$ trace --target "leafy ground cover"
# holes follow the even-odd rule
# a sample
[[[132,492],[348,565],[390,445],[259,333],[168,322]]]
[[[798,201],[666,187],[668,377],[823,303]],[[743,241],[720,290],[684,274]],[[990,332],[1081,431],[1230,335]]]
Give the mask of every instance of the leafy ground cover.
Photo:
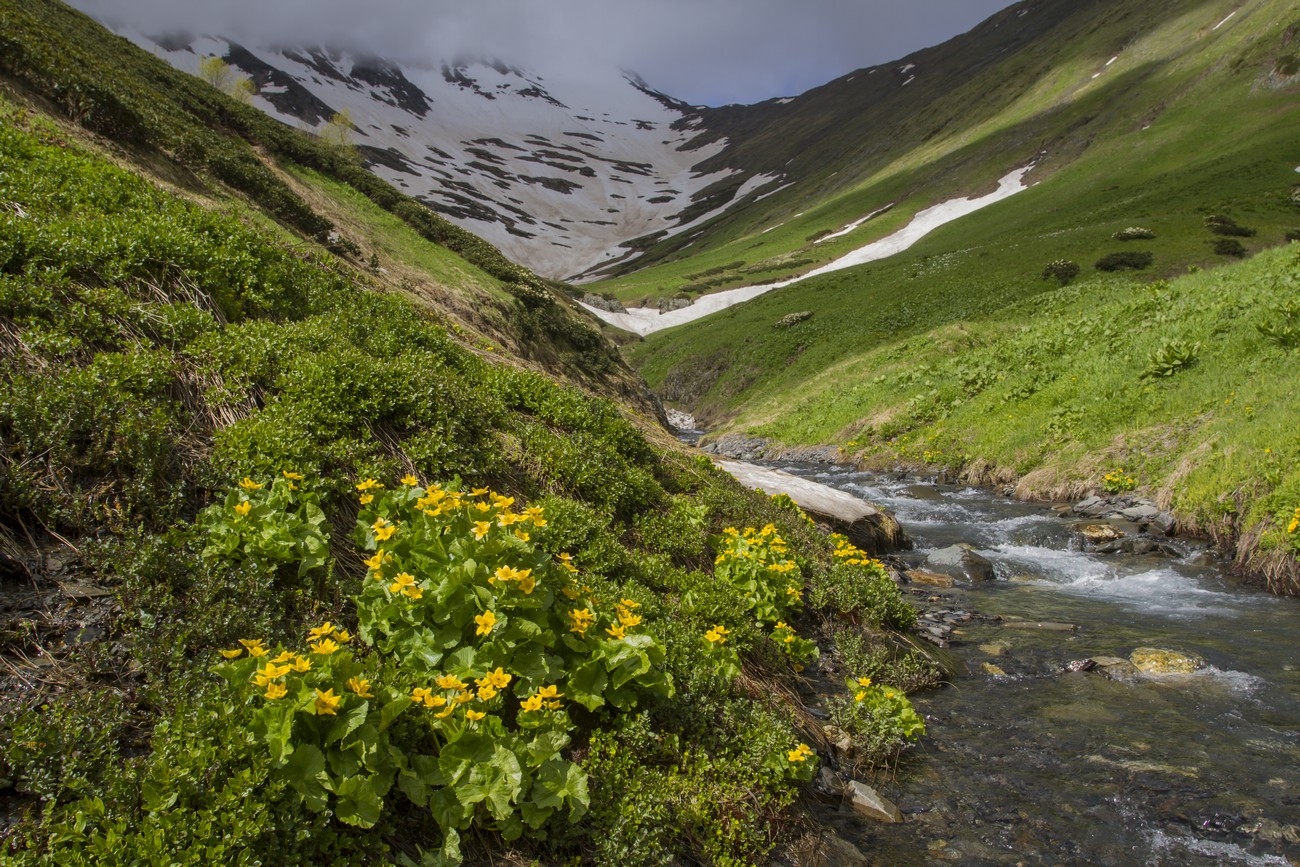
[[[6,101],[0,105],[0,502],[0,690],[0,843],[7,863],[434,863],[502,857],[608,863],[753,862],[800,833],[796,798],[819,761],[820,731],[791,698],[798,680],[839,657],[828,631],[831,621],[888,651],[887,629],[907,627],[912,612],[878,563],[838,563],[835,544],[785,504],[745,491],[710,465],[651,442],[623,408],[467,345],[424,306],[370,290],[357,267],[242,211],[212,212],[164,191],[70,140],[69,129]],[[859,713],[879,760],[888,762],[919,735],[897,702]],[[879,672],[854,674],[888,681],[897,667],[891,654]]]

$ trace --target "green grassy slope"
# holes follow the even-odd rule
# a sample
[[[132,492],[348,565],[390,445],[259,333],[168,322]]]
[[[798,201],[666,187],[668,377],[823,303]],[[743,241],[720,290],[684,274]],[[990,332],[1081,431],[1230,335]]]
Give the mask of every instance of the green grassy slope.
[[[0,862],[19,864],[340,864],[504,859],[622,863],[759,861],[802,828],[796,797],[815,767],[820,729],[793,699],[800,667],[835,642],[838,669],[911,689],[934,678],[933,666],[888,638],[916,618],[880,565],[854,563],[790,507],[753,493],[679,449],[637,410],[565,381],[566,372],[612,361],[593,329],[567,315],[545,287],[467,238],[432,244],[442,228],[298,134],[255,125],[231,134],[243,111],[54,4],[0,4],[0,157]],[[840,722],[865,744],[867,763],[891,762],[911,738],[905,698],[871,714],[833,682]],[[435,711],[432,688],[454,675],[479,688],[437,687],[453,716]],[[741,541],[726,529],[772,523],[762,542]],[[590,379],[606,395],[631,382],[610,370]],[[494,664],[512,679],[494,695],[482,688]],[[774,568],[722,556],[743,543]],[[598,624],[588,635],[574,628],[584,610]],[[438,517],[448,488],[464,503]],[[549,686],[558,705],[528,709]],[[255,638],[278,650],[254,660]]]
[[[830,83],[788,104],[720,109],[706,120],[737,140],[709,166],[773,170],[783,164],[794,185],[656,249],[655,255],[631,262],[625,273],[598,286],[628,301],[686,290],[695,292],[793,276],[905,225],[915,211],[945,199],[981,192],[1014,167],[1039,159],[1031,180],[1044,181],[1082,157],[1103,168],[1102,188],[1145,182],[1143,169],[1125,177],[1124,163],[1180,140],[1162,170],[1181,172],[1184,157],[1220,155],[1250,141],[1257,130],[1294,123],[1288,112],[1295,78],[1285,88],[1298,20],[1289,4],[1267,0],[1246,4],[1218,31],[1213,27],[1240,4],[1190,1],[1156,6],[1129,2],[1020,4],[945,45]],[[892,202],[895,208],[842,239],[815,245],[809,239],[840,228]],[[1226,162],[1211,171],[1232,174],[1238,167]],[[1206,170],[1192,158],[1186,171]],[[914,71],[899,73],[904,62],[917,64]]]

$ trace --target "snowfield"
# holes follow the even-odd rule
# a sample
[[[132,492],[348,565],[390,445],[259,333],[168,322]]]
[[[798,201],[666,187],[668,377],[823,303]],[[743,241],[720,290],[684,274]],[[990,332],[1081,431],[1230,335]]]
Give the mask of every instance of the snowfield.
[[[1000,179],[998,188],[988,195],[976,198],[952,199],[918,212],[909,224],[895,233],[859,248],[798,278],[759,286],[742,287],[704,295],[689,307],[662,313],[656,308],[631,308],[622,313],[601,310],[584,304],[584,308],[602,320],[616,327],[642,336],[699,319],[780,288],[820,275],[883,259],[906,250],[926,235],[945,224],[995,203],[1028,188],[1022,179],[1033,168],[1031,164],[1015,170]]]

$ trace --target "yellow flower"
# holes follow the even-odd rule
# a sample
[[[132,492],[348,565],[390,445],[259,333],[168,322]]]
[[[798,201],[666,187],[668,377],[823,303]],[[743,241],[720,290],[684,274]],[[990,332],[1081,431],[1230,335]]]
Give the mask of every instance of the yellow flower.
[[[386,525],[375,529],[375,536],[377,541],[386,541],[392,537],[397,531],[397,527],[394,525]]]
[[[299,473],[286,470],[282,470],[283,477],[291,481],[302,481],[306,477]]]
[[[490,684],[498,689],[503,689],[509,686],[512,680],[512,675],[504,672],[502,668],[498,667],[495,671],[492,671],[485,674],[484,679]]]
[[[239,657],[244,651],[240,648],[226,650],[224,649],[219,652],[225,659],[234,659]]]
[[[381,568],[383,563],[390,558],[382,549],[378,549],[372,557],[364,561],[365,565],[372,570],[376,570]]]
[[[372,478],[368,478],[355,486],[356,490],[363,492],[378,489],[382,489],[384,486],[376,480]]]
[[[367,505],[371,503],[374,499],[374,495],[368,492],[360,495],[359,499],[360,505]]]
[[[496,615],[490,610],[473,618],[477,625],[476,634],[480,636],[487,635],[491,633],[496,622]]]
[[[412,474],[407,474],[400,480],[402,485],[414,487],[419,486],[419,480]]]
[[[500,509],[505,509],[514,504],[516,500],[512,497],[506,497],[493,493],[490,498],[495,506]]]
[[[284,697],[287,693],[287,688],[285,684],[281,683],[269,683],[267,687],[264,697],[270,700],[275,700]]]
[[[473,692],[466,691],[461,693],[454,697],[453,702],[457,705],[465,704],[474,700],[475,696]]]
[[[626,628],[631,628],[640,625],[643,619],[641,616],[631,614],[625,611],[619,611],[619,617],[621,625]]]
[[[528,542],[530,539],[530,535],[522,530],[516,529],[514,532],[514,536],[518,539],[523,542]]]
[[[343,629],[334,631],[334,638],[339,642],[343,644],[349,643],[352,639],[353,636],[345,629]]]
[[[296,655],[292,652],[288,650],[284,650],[277,656],[271,660],[272,663],[279,664],[292,661]]]
[[[531,570],[522,570],[519,574],[519,579],[518,581],[520,590],[526,595],[530,595],[535,588],[536,582],[531,574]]]
[[[595,617],[589,608],[571,610],[568,615],[570,623],[570,631],[581,635],[585,635],[586,630],[594,623]]]
[[[858,691],[855,695],[855,701],[862,702],[865,698],[867,693],[863,690],[864,691]]]
[[[457,676],[448,674],[440,677],[435,680],[439,689],[448,690],[463,690],[467,687],[466,683],[460,680]]]
[[[423,699],[423,703],[426,708],[431,709],[442,707],[448,704],[445,697],[439,694],[432,694],[427,696]]]
[[[512,567],[503,565],[497,569],[489,579],[489,584],[493,584],[499,581],[504,582],[514,580],[517,576],[517,571]]]
[[[240,487],[246,490],[257,490],[262,488],[263,484],[252,481],[250,477],[244,477],[239,483]]]
[[[263,646],[263,639],[258,639],[252,640],[240,639],[239,642],[246,649],[250,656],[257,657],[268,655],[269,652]]]
[[[373,694],[370,690],[370,681],[354,676],[347,681],[347,688],[356,694],[361,698],[365,699],[374,698]]]
[[[314,710],[317,715],[335,715],[338,707],[341,701],[342,696],[335,696],[332,688],[323,692],[319,689],[315,689],[316,697]]]
[[[532,712],[540,710],[543,704],[542,698],[537,695],[533,695],[521,702],[521,710],[525,712]]]
[[[867,687],[872,684],[872,679],[869,677],[858,677],[857,682],[860,686]]]
[[[473,497],[480,497],[485,495],[489,493],[489,489],[480,487],[478,488],[474,488],[471,490],[469,495]]]
[[[473,533],[476,540],[482,540],[488,533],[491,526],[491,522],[484,521],[482,522],[475,522]]]
[[[716,625],[705,633],[705,639],[712,643],[721,644],[726,642],[729,631],[725,626],[720,625]]]
[[[330,621],[326,621],[320,626],[309,630],[308,637],[308,641],[313,642],[330,635],[334,630],[334,626]]]
[[[434,715],[436,719],[444,719],[450,716],[455,710],[456,705],[452,704],[448,704],[444,710]]]
[[[466,718],[472,721],[477,721],[481,720],[486,716],[485,712],[470,710],[466,710]]]
[[[233,507],[235,512],[240,516],[243,517],[247,516],[251,510],[251,503],[246,500],[237,504]]]
[[[482,701],[489,701],[496,696],[499,691],[489,683],[485,683],[480,685],[477,691],[477,697]]]
[[[310,670],[312,663],[306,657],[298,656],[292,664],[292,670],[298,673],[304,673]]]
[[[401,572],[394,576],[394,582],[388,587],[389,591],[395,593],[404,592],[415,585],[415,578],[410,574],[405,572]]]
[[[537,695],[543,699],[555,699],[563,697],[564,694],[558,692],[558,688],[554,685],[549,685],[543,687],[538,690]]]
[[[621,640],[625,638],[625,627],[621,625],[617,625],[605,628],[606,633],[616,640]]]
[[[321,641],[311,645],[310,648],[313,653],[320,655],[331,655],[339,649],[339,645],[332,639],[326,638]]]
[[[623,607],[629,609],[636,609],[641,605],[632,599],[622,598],[618,604]]]
[[[402,589],[401,594],[414,601],[422,598],[423,592],[421,588],[417,586],[410,586]]]
[[[794,750],[787,752],[787,758],[790,763],[802,763],[814,753],[807,744],[800,743]]]
[[[410,698],[417,703],[425,702],[432,694],[432,689],[424,687],[417,687],[412,690]]]

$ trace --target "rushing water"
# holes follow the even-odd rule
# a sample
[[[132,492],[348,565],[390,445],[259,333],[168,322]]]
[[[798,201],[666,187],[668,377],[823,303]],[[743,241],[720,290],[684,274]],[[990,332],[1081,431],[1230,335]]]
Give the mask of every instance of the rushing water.
[[[928,722],[929,738],[905,759],[895,779],[874,781],[906,814],[902,825],[879,825],[840,809],[822,817],[879,864],[1284,865],[1300,863],[1300,654],[1295,637],[1300,604],[1240,587],[1224,575],[1215,560],[1190,544],[1183,558],[1087,554],[1068,516],[979,490],[860,473],[841,467],[797,465],[777,467],[851,492],[891,509],[917,545],[906,557],[917,563],[932,549],[966,542],[995,564],[998,581],[934,592],[932,603],[988,615],[1075,624],[1073,633],[973,622],[955,632],[950,649],[969,669],[951,685],[913,697]],[[1094,656],[1125,657],[1142,645],[1199,653],[1212,667],[1195,675],[1111,679],[1098,671],[1066,672],[1066,663]]]

